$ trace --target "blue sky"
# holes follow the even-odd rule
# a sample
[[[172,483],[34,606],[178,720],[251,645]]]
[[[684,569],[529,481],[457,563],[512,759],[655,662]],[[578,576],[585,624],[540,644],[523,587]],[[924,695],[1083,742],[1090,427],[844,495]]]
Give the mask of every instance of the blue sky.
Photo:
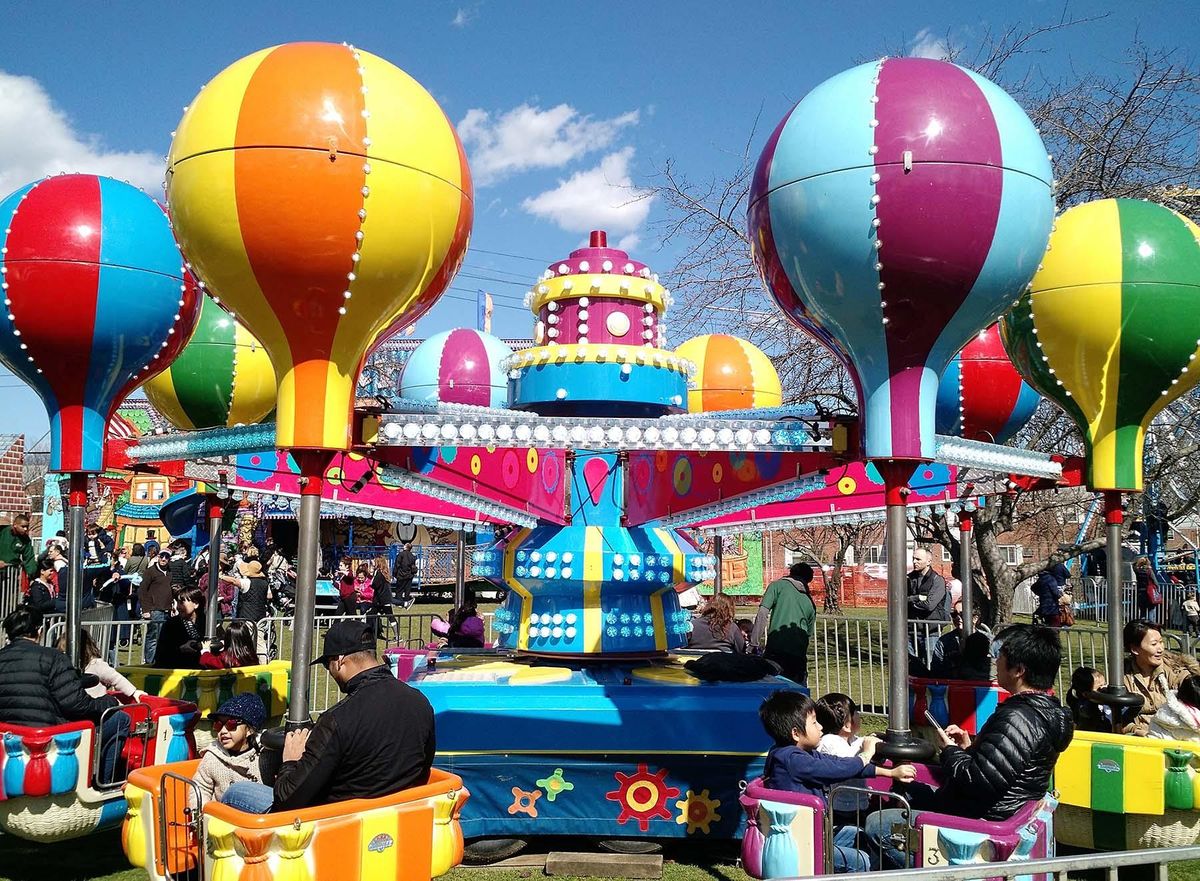
[[[494,332],[510,337],[528,334],[532,318],[519,304],[526,284],[550,261],[577,247],[593,225],[608,226],[611,242],[634,242],[631,252],[661,272],[668,286],[672,250],[660,248],[661,205],[631,198],[667,159],[698,181],[730,172],[754,127],[754,154],[789,107],[820,81],[859,61],[889,53],[938,55],[948,42],[972,48],[987,29],[1055,23],[1063,13],[1063,3],[1014,0],[1004,3],[907,2],[808,3],[796,2],[478,2],[236,3],[12,3],[0,10],[0,188],[6,192],[43,174],[66,170],[103,172],[149,186],[161,177],[162,159],[179,116],[201,85],[232,61],[262,47],[295,40],[349,41],[387,59],[414,75],[439,101],[466,141],[477,184],[475,227],[466,265],[450,292],[418,326],[418,337],[451,327],[473,313],[476,288],[491,289],[496,301]],[[1042,41],[1043,53],[1030,60],[1053,76],[1077,76],[1115,64],[1135,31],[1148,46],[1195,47],[1200,29],[1183,2],[1106,2],[1070,4],[1067,16],[1108,16]],[[33,444],[48,425],[39,400],[12,375],[0,371],[0,430],[25,432]]]

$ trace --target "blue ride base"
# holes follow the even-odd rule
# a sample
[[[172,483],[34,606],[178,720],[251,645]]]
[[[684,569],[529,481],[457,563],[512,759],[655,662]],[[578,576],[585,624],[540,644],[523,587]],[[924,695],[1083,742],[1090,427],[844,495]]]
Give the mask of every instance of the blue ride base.
[[[520,659],[494,652],[442,654],[430,668],[418,669],[408,679],[431,701],[437,717],[437,766],[461,776],[471,794],[460,819],[467,839],[565,835],[610,838],[735,839],[744,823],[738,800],[743,783],[761,774],[768,741],[756,716],[761,702],[774,690],[807,690],[780,676],[747,683],[705,683],[683,670],[684,656],[655,661],[589,663]]]

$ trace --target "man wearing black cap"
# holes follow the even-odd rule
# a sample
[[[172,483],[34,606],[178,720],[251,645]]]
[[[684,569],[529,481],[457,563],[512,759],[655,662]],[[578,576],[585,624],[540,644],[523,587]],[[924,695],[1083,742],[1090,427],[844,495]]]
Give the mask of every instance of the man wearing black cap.
[[[274,782],[273,812],[359,798],[377,798],[427,782],[435,751],[434,713],[425,695],[396,679],[376,655],[376,641],[366,621],[344,620],[334,623],[326,633],[323,654],[312,663],[322,663],[347,697],[321,715],[313,729],[292,731],[286,737],[281,766]]]

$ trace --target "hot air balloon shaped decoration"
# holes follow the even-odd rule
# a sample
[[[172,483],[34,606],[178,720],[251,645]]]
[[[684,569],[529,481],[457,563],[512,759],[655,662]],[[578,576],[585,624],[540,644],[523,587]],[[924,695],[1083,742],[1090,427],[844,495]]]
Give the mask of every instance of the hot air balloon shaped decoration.
[[[273,368],[265,350],[247,329],[209,297],[203,297],[200,318],[191,339],[171,365],[145,384],[144,391],[153,405],[173,426],[182,430],[196,430],[254,424],[268,416],[274,408],[276,386]]]
[[[1048,253],[1028,292],[1002,323],[1005,344],[1019,370],[1036,389],[1062,407],[1078,425],[1086,444],[1089,486],[1095,490],[1141,491],[1144,436],[1156,414],[1200,381],[1196,360],[1200,347],[1200,230],[1192,221],[1165,207],[1141,200],[1105,199],[1073,207],[1059,216]]]
[[[472,220],[472,188],[465,156],[454,129],[430,94],[406,73],[370,53],[344,45],[298,42],[259,51],[230,65],[202,90],[181,120],[169,153],[168,205],[184,251],[200,277],[267,348],[278,378],[277,443],[283,449],[348,450],[355,385],[365,349],[387,324],[414,321],[435,302],[462,260]]]
[[[1004,91],[979,75],[946,62],[914,58],[890,58],[851,69],[818,85],[781,121],[762,153],[752,184],[749,218],[753,253],[765,282],[784,313],[842,353],[859,381],[866,455],[873,459],[930,460],[935,453],[935,401],[940,374],[960,347],[1009,307],[1031,278],[1044,251],[1053,215],[1052,176],[1046,150],[1028,117]]]
[[[971,440],[995,443],[1007,443],[1020,431],[1033,415],[1041,399],[1037,392],[1023,380],[1003,348],[998,325],[992,325],[979,333],[953,358],[942,376],[937,396],[936,429],[939,434],[955,435]]]

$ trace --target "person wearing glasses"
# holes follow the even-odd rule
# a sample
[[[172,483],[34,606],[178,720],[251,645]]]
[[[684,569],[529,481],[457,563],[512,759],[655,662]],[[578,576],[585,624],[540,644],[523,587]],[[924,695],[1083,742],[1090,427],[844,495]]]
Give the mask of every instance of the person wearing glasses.
[[[322,655],[312,663],[322,664],[346,697],[321,715],[313,728],[287,732],[282,759],[273,787],[241,781],[230,788],[222,802],[241,811],[256,813],[297,809],[358,798],[380,798],[428,781],[435,750],[434,714],[428,699],[420,692],[395,678],[378,657],[372,625],[361,619],[343,619],[334,623],[325,635]]]
[[[234,784],[248,782],[261,785],[262,780],[256,736],[266,722],[266,709],[260,697],[252,693],[244,693],[225,700],[212,717],[213,743],[203,752],[194,780],[199,791],[202,805],[213,800],[223,801]]]

